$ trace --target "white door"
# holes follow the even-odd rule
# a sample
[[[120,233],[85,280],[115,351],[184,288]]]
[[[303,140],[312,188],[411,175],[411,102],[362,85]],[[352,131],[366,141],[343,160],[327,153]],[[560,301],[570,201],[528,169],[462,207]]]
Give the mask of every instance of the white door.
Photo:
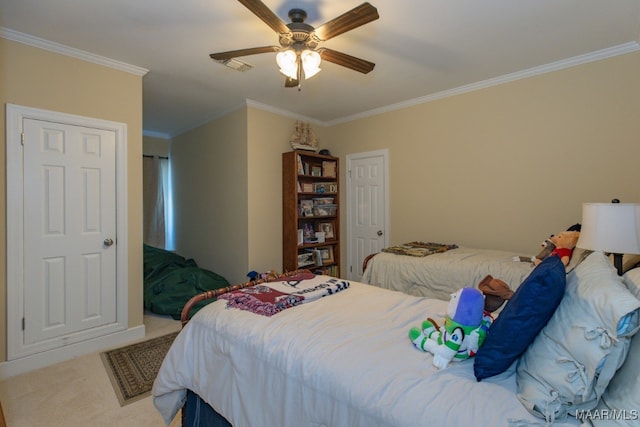
[[[378,252],[384,247],[388,246],[388,214],[389,210],[388,181],[388,150],[382,150],[371,152],[347,155],[347,177],[348,181],[347,190],[347,230],[348,278],[352,280],[360,280],[363,274],[362,263],[367,255]]]
[[[116,322],[116,174],[115,131],[105,130],[24,118],[23,127],[24,167],[24,286],[25,301],[24,344],[31,344]]]
[[[128,283],[127,198],[127,125],[122,123],[11,104],[6,104],[7,236],[7,360],[14,372],[21,372],[91,351],[96,351],[122,342],[128,338]]]

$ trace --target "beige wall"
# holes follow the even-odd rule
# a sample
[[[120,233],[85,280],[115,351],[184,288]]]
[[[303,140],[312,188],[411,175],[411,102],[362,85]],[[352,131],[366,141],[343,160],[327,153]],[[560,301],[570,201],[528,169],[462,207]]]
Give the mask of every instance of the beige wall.
[[[143,135],[143,155],[153,156],[168,157],[169,155],[169,151],[170,139],[161,138]]]
[[[130,327],[141,325],[143,320],[142,279],[142,205],[141,166],[142,144],[142,77],[86,62],[0,38],[0,102],[3,107],[0,122],[0,137],[6,146],[4,104],[9,103],[119,122],[127,123],[128,192],[129,298],[128,322]],[[11,301],[6,301],[6,227],[0,227],[0,306],[4,308]],[[5,148],[0,151],[0,223],[6,224],[6,170]],[[0,360],[6,360],[6,315],[1,315],[0,320]]]
[[[343,159],[348,154],[388,148],[390,160],[391,225],[390,242],[394,244],[415,240],[436,241],[469,246],[515,250],[534,255],[545,237],[581,220],[581,202],[609,202],[614,196],[625,202],[640,202],[640,53],[633,53],[517,81],[334,126],[329,129],[328,147]],[[346,256],[345,241],[342,253]]]
[[[293,128],[294,120],[286,117],[254,108],[248,108],[248,136],[247,140],[248,168],[248,271],[253,270],[260,272],[271,270],[282,271],[282,264],[282,153],[291,150],[289,141]]]
[[[241,281],[248,268],[248,183],[246,110],[242,109],[178,136],[171,141],[170,154],[172,165],[174,208],[175,238],[176,251],[182,255],[194,259],[200,267],[212,270],[232,281]]]

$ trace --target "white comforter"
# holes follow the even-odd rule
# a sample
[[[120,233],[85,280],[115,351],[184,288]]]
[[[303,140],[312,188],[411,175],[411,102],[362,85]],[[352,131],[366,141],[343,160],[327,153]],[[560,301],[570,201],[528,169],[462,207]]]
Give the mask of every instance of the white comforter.
[[[516,386],[513,367],[508,373],[477,383],[473,375],[473,361],[453,362],[447,369],[439,371],[432,366],[432,356],[416,349],[407,337],[409,329],[427,317],[443,317],[447,302],[409,296],[352,281],[349,289],[313,302],[287,309],[269,318],[226,306],[226,301],[219,300],[200,310],[178,336],[165,358],[153,388],[154,403],[168,424],[184,402],[186,389],[192,389],[235,426],[246,427],[330,427],[492,426],[525,425],[527,421],[537,423],[541,421],[530,415],[515,397]],[[578,425],[574,418],[565,425]]]
[[[382,252],[370,259],[362,278],[363,282],[388,289],[399,291],[412,295],[439,299],[448,301],[451,294],[466,286],[476,287],[481,280],[488,275],[504,281],[514,290],[519,286],[532,270],[532,265],[527,262],[514,261],[513,257],[519,255],[513,252],[459,247],[445,252],[421,257],[393,254]]]

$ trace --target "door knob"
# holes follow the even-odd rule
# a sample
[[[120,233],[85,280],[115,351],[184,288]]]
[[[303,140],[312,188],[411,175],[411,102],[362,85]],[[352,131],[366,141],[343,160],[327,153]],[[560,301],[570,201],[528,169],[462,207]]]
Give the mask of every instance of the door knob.
[[[378,236],[382,236],[383,235],[383,231],[381,230],[380,229],[377,233]]]
[[[114,241],[110,238],[106,238],[105,240],[104,238],[103,244],[108,247],[113,245]]]

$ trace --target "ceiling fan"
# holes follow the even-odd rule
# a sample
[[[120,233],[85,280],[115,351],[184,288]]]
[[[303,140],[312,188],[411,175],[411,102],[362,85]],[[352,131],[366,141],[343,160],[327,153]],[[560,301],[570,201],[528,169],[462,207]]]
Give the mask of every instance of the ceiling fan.
[[[373,70],[376,64],[338,51],[323,47],[317,48],[320,43],[375,20],[379,18],[377,9],[370,4],[366,2],[335,18],[315,28],[304,22],[307,16],[306,12],[301,9],[291,9],[288,14],[291,22],[286,24],[276,15],[260,0],[237,0],[279,34],[279,46],[264,46],[209,54],[212,59],[223,62],[239,57],[262,53],[277,52],[276,59],[281,72],[286,76],[285,87],[298,87],[299,91],[302,79],[311,77],[321,70],[319,66],[321,59],[366,74]]]

